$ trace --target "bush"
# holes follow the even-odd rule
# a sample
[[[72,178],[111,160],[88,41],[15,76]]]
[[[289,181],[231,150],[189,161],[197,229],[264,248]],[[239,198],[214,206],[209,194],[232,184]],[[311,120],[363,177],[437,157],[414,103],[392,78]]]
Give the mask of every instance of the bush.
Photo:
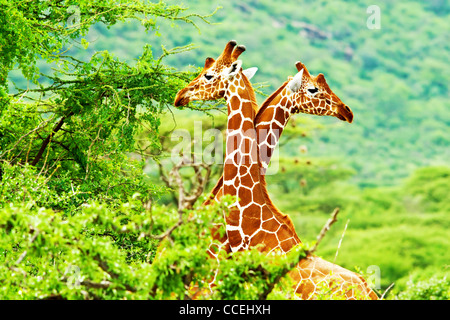
[[[403,300],[450,300],[450,280],[445,276],[441,278],[437,277],[433,277],[427,280],[423,280],[415,283],[411,281],[407,283],[407,289],[396,296],[396,299]]]

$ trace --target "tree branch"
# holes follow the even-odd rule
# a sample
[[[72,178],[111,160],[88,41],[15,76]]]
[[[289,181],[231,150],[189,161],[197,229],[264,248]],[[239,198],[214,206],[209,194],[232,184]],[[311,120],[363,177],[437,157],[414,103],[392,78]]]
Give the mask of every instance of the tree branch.
[[[332,214],[331,213],[331,217],[324,226],[318,236],[315,244],[312,249],[308,250],[308,253],[311,254],[316,251],[317,248],[320,243],[330,228],[332,224],[334,224],[337,220],[337,215],[339,212],[339,208],[335,208]]]

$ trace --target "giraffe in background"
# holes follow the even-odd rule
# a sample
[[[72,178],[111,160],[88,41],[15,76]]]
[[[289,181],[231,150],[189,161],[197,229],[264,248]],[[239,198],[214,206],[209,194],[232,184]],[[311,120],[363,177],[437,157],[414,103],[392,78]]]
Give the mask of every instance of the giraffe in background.
[[[228,194],[236,197],[237,201],[230,206],[229,214],[225,217],[228,245],[232,252],[244,250],[257,245],[261,251],[266,252],[278,251],[286,253],[301,241],[290,225],[286,224],[276,211],[272,210],[266,199],[268,195],[264,185],[261,181],[259,155],[254,123],[257,106],[253,90],[250,83],[241,68],[242,62],[236,58],[246,49],[242,46],[236,46],[236,41],[230,41],[217,61],[211,58],[206,58],[205,67],[199,76],[177,94],[175,101],[175,106],[182,106],[193,100],[210,100],[225,97],[227,102],[228,112],[226,151],[223,179],[223,194]],[[296,268],[290,274],[297,282],[296,290],[304,299],[313,297],[318,283],[337,284],[348,298],[355,298],[354,293],[355,286],[362,290],[364,296],[374,298],[375,294],[370,289],[362,278],[354,273],[317,257],[309,256],[299,262]],[[293,77],[297,82],[289,82],[289,90],[300,90],[302,77]]]

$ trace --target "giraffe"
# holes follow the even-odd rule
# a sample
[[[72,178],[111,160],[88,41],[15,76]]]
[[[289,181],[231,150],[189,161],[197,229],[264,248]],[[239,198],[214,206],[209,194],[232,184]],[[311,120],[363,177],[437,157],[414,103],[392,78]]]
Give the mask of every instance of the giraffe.
[[[182,106],[193,100],[209,100],[224,97],[227,102],[228,114],[226,148],[226,153],[223,177],[223,193],[235,196],[237,200],[230,207],[229,213],[225,218],[228,244],[232,252],[244,250],[257,245],[261,251],[270,252],[277,251],[286,253],[301,241],[294,230],[277,215],[267,203],[263,185],[260,178],[260,165],[254,125],[255,113],[257,106],[255,97],[250,83],[241,68],[242,62],[236,58],[245,50],[245,46],[236,46],[236,41],[230,41],[217,61],[211,58],[206,59],[204,69],[196,79],[178,93],[175,99],[175,106]],[[358,286],[367,291],[363,281],[358,275],[316,257],[308,257],[300,262],[296,269],[291,272],[291,276],[298,281],[296,289],[310,298],[311,288],[313,293],[320,280],[326,282],[328,274],[322,271],[332,271],[333,281],[338,282],[352,299],[354,290],[347,290],[349,284]],[[289,88],[296,88],[292,82]],[[350,277],[345,273],[351,273]],[[312,281],[316,283],[308,284]]]

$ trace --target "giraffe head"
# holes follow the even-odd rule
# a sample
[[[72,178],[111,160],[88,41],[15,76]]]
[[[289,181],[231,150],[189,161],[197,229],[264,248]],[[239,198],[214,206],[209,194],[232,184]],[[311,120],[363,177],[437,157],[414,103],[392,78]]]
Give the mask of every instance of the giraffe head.
[[[183,106],[194,100],[215,100],[224,97],[229,83],[241,71],[242,61],[237,59],[241,53],[246,50],[245,46],[241,45],[236,46],[236,41],[232,40],[227,43],[221,55],[215,60],[210,57],[206,58],[204,67],[200,74],[190,83],[176,94],[174,105],[177,106]]]
[[[336,94],[334,94],[328,85],[323,74],[321,73],[314,77],[309,72],[303,63],[297,61],[296,65],[298,72],[293,78],[288,81],[286,87],[291,91],[293,103],[292,109],[292,113],[300,113],[298,112],[320,115],[331,115],[343,121],[346,121],[350,123],[353,121],[353,114],[350,108],[339,99]]]

